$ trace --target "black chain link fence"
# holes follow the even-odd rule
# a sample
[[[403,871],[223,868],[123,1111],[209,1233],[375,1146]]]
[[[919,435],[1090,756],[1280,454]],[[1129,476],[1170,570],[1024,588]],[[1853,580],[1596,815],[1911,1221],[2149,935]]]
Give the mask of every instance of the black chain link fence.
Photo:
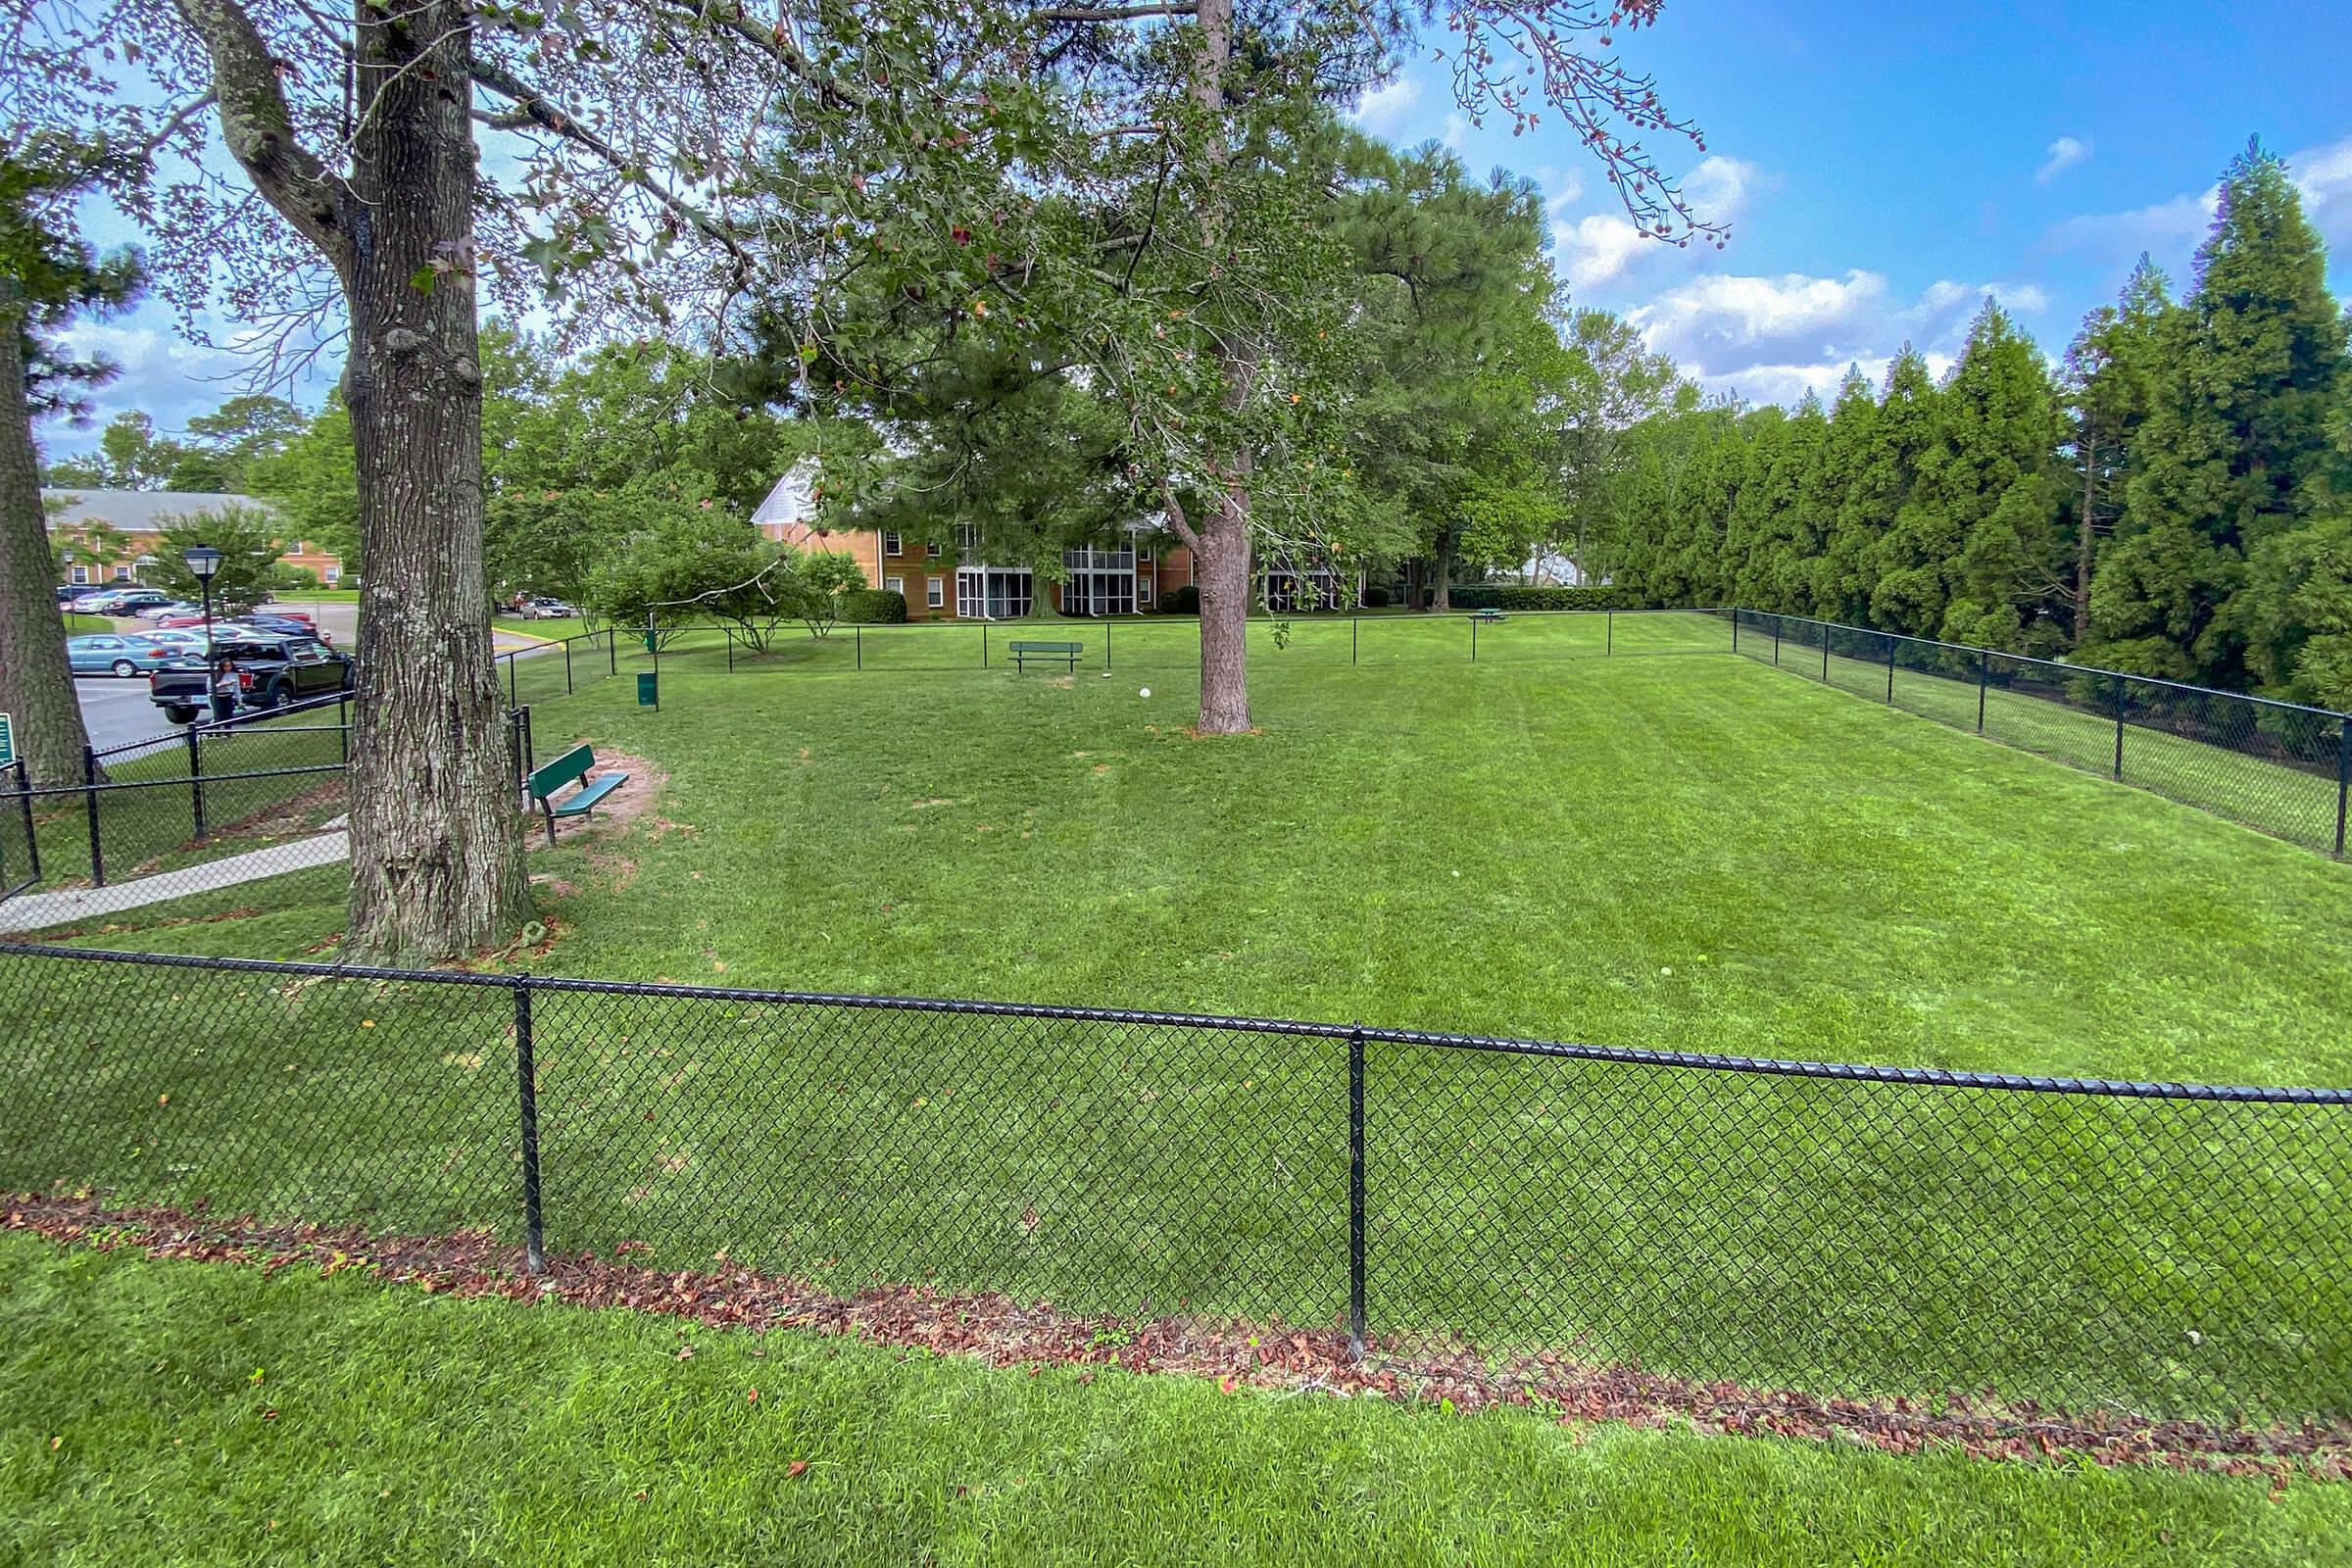
[[[1733,622],[1739,654],[2151,792],[2339,858],[2346,854],[2347,806],[2352,803],[2352,717],[2337,712],[2229,692],[1767,612],[1742,610],[1718,612]]]
[[[347,810],[345,776],[350,752],[353,705],[345,693],[305,704],[200,724],[102,750],[85,750],[81,783],[31,789],[22,764],[0,775],[0,932],[47,926],[43,906],[17,904],[16,895],[36,891],[99,890],[170,875],[172,883],[144,887],[141,896],[179,887],[171,900],[173,913],[197,912],[238,900],[236,890],[262,878],[341,863],[343,851],[332,839]],[[509,712],[507,722],[518,790],[531,761],[528,709]]]
[[[701,1269],[720,1258],[851,1292],[894,1283],[1001,1291],[1093,1317],[1187,1315],[1351,1327],[1377,1355],[1436,1339],[1832,1395],[1935,1397],[1943,1393],[2253,1423],[2352,1413],[2352,1092],[2091,1082],[1710,1057],[1260,1020],[68,952],[0,944],[0,1189],[65,1191],[388,1231],[486,1225],[532,1255],[645,1250],[657,1267]]]

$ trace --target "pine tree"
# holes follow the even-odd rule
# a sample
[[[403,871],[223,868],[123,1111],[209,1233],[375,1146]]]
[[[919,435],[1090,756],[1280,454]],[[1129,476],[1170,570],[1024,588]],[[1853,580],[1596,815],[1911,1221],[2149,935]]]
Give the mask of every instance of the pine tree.
[[[1922,356],[1908,342],[1890,365],[1863,467],[1842,508],[1841,521],[1864,537],[1863,566],[1868,589],[1866,623],[1913,634],[1928,634],[1940,622],[1944,600],[1940,564],[1957,549],[1958,532],[1923,476],[1938,458],[1941,438],[1940,400]]]
[[[2053,591],[2063,586],[2057,574],[2056,497],[2052,470],[2059,426],[2054,389],[2037,349],[1989,298],[1974,320],[1965,351],[1940,395],[1942,442],[1933,466],[1930,500],[1958,545],[1941,563],[1945,603],[1938,635],[1949,641],[2014,650],[2028,647]]]
[[[2071,580],[2065,594],[2076,643],[2090,638],[2090,595],[2100,544],[2115,529],[2140,430],[2152,406],[2158,381],[2160,330],[2170,307],[2165,273],[2143,252],[2116,306],[2101,306],[2087,315],[2061,367],[2068,447],[2073,472],[2068,511],[2072,565]]]
[[[2247,553],[2304,523],[2332,490],[2343,459],[2327,440],[2326,421],[2347,394],[2346,326],[2325,285],[2325,251],[2280,162],[2255,143],[2230,167],[2213,229],[2198,253],[2195,287],[2159,335],[2163,379],[2141,434],[2126,517],[2094,577],[2091,616],[2098,658],[2124,667],[2233,686],[2247,679],[2246,642],[2260,608],[2240,597],[2266,590],[2247,581]]]
[[[1820,618],[1851,622],[1867,618],[1870,591],[1867,557],[1871,536],[1847,503],[1859,490],[1875,443],[1879,413],[1877,401],[1858,366],[1851,366],[1843,378],[1821,449],[1817,471],[1809,485],[1810,505],[1824,547],[1810,573],[1812,612]]]

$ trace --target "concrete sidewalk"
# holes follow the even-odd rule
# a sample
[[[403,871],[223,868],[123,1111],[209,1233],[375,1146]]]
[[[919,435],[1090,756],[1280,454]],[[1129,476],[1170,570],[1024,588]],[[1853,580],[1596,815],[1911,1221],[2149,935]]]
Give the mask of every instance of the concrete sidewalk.
[[[99,887],[25,895],[0,903],[0,932],[27,932],[96,918],[197,894],[341,861],[349,856],[349,833],[340,829],[171,872]]]

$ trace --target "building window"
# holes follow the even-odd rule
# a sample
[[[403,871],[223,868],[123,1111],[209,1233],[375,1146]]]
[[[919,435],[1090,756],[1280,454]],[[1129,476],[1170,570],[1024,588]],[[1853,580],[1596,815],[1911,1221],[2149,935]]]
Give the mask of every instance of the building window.
[[[1071,549],[1064,552],[1065,566],[1070,570],[1061,594],[1061,610],[1065,615],[1100,615],[1133,613],[1137,607],[1138,577],[1133,551]]]
[[[899,576],[886,576],[883,580],[884,591],[904,594],[904,578]]]
[[[976,525],[968,523],[957,524],[957,537],[959,553],[968,554],[978,549],[978,531]]]
[[[1153,603],[1153,582],[1151,574],[1139,573],[1137,580],[1137,603],[1148,606]]]
[[[325,566],[323,571],[324,581],[330,585],[337,583],[340,577],[340,568],[338,564],[330,564]]]
[[[71,568],[71,583],[77,586],[87,584],[89,580],[86,567],[76,565]]]
[[[132,578],[132,570],[128,564],[118,564],[113,569],[115,582],[129,582]]]
[[[933,609],[945,608],[945,580],[943,576],[934,574],[926,578],[926,599],[927,607]],[[937,554],[936,545],[932,553]]]
[[[970,566],[959,568],[956,574],[957,613],[958,617],[1006,619],[1026,616],[1032,612],[1034,591],[1033,576],[1029,568],[998,568]]]
[[[887,556],[900,556],[903,552],[903,541],[901,533],[896,531],[886,531],[883,536],[884,552]]]
[[[928,542],[925,548],[925,554],[927,558],[934,559],[940,558],[944,552],[941,544],[937,542]]]

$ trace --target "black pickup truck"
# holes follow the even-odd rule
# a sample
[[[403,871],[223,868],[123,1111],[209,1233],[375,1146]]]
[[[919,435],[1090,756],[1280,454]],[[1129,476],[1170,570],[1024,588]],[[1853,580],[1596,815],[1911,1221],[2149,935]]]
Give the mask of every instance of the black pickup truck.
[[[309,638],[246,636],[215,643],[215,659],[227,661],[236,677],[236,707],[241,710],[270,710],[292,703],[352,688],[355,670],[351,659]],[[158,667],[150,675],[151,700],[173,724],[186,724],[209,712],[212,685],[203,656],[199,652]]]

